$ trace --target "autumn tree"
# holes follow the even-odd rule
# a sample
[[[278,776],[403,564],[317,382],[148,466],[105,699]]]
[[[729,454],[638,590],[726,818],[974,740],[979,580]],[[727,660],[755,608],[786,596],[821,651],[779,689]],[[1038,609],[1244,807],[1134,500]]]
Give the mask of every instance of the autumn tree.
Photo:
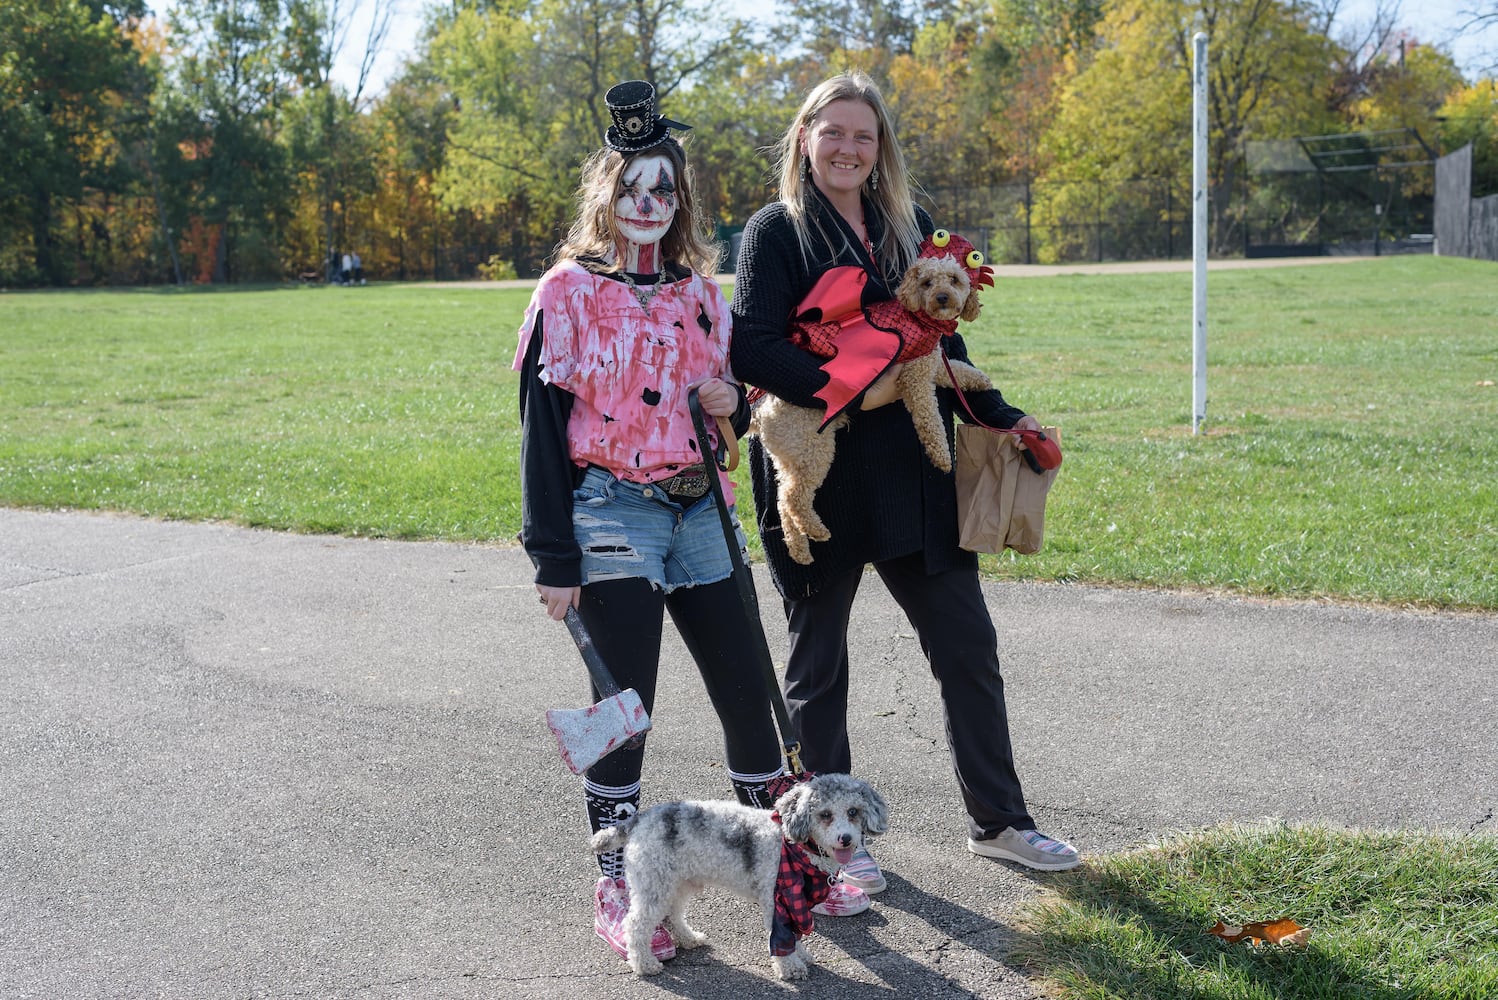
[[[288,0],[286,7],[287,65],[293,92],[282,114],[281,139],[295,170],[298,210],[284,255],[288,269],[319,267],[332,252],[362,243],[358,225],[350,226],[350,205],[374,193],[378,180],[373,165],[374,131],[361,111],[365,106],[370,71],[386,40],[393,10],[390,0],[370,0],[368,31],[356,36],[352,25],[361,0]],[[347,51],[357,55],[358,67],[353,83],[347,87],[333,79],[334,65]]]
[[[1069,57],[1073,66],[1089,58],[1094,49],[1094,30],[1101,13],[1101,0],[990,0],[971,58],[972,82],[967,103],[979,110],[990,157],[1002,161],[1007,175],[1029,182],[1042,170],[1038,157],[1040,136],[1054,115],[1059,86]]]
[[[1011,51],[1016,52],[1035,47],[1043,47],[1053,51],[1087,53],[1093,48],[1093,33],[1103,14],[1104,0],[989,0],[987,16],[992,27],[994,38]]]
[[[432,73],[452,96],[452,113],[445,118],[445,152],[432,192],[449,211],[466,209],[491,218],[495,229],[515,233],[527,245],[546,229],[544,219],[561,218],[565,209],[568,186],[551,160],[554,139],[561,133],[549,119],[538,49],[532,30],[530,3],[501,1],[487,4],[464,4],[435,21],[427,51]]]
[[[437,190],[437,178],[447,158],[447,137],[456,112],[452,95],[433,72],[429,61],[419,59],[397,78],[369,116],[376,141],[374,164],[379,176],[364,226],[369,248],[366,264],[397,280],[439,275],[441,248],[454,240],[449,228],[451,214],[443,209]],[[517,229],[508,234],[512,240],[524,239]],[[524,246],[512,247],[517,254],[523,254]]]
[[[130,168],[125,178],[125,192],[134,195],[137,217],[125,220],[118,260],[109,280],[118,280],[120,274],[129,275],[125,280],[140,283],[168,280],[181,284],[184,280],[180,257],[168,217],[167,203],[159,161],[160,138],[155,101],[163,74],[163,61],[167,54],[165,26],[154,17],[134,23],[128,33],[139,58],[138,70],[130,75],[130,91],[122,93],[121,115],[129,124],[124,136],[123,160]]]
[[[1328,103],[1333,112],[1340,116],[1345,115],[1352,104],[1364,97],[1372,90],[1382,67],[1387,65],[1390,53],[1397,52],[1399,36],[1399,0],[1377,0],[1369,16],[1337,27],[1335,21],[1340,9],[1340,0],[1323,0],[1323,5],[1313,13],[1313,21],[1319,30],[1334,42],[1332,73]]]
[[[1345,105],[1346,122],[1353,130],[1372,131],[1392,129],[1412,129],[1428,139],[1435,139],[1437,112],[1449,96],[1463,87],[1462,74],[1450,56],[1428,45],[1418,44],[1407,37],[1395,36],[1378,57],[1368,63],[1359,93]]]
[[[803,77],[804,86],[810,86],[822,77],[846,70],[858,70],[866,73],[884,89],[890,82],[891,68],[896,58],[911,53],[922,18],[916,4],[906,0],[813,0],[782,5],[786,42],[795,41],[805,52],[804,66],[812,70],[809,82]]]
[[[120,113],[121,94],[133,91],[132,78],[141,67],[123,27],[144,13],[140,0],[107,4],[94,0],[9,0],[0,6],[0,248],[0,280],[62,284],[72,279],[75,269],[59,251],[58,238],[68,212],[82,203],[88,189],[119,182],[106,177],[118,165],[124,121]]]
[[[288,98],[293,74],[285,60],[285,32],[279,0],[180,0],[170,16],[172,39],[178,48],[160,110],[176,155],[163,169],[174,183],[185,218],[179,226],[190,246],[196,278],[220,282],[251,276],[280,276],[279,237],[291,205],[287,159],[277,140],[279,107]]]
[[[438,185],[445,204],[491,218],[497,227],[521,230],[531,243],[531,252],[517,264],[533,270],[540,249],[554,245],[572,211],[572,197],[582,162],[601,142],[609,123],[604,97],[610,87],[625,79],[645,79],[655,86],[662,111],[670,117],[684,87],[727,74],[745,46],[745,25],[708,16],[702,3],[685,0],[544,0],[536,6],[519,0],[498,0],[480,6],[463,6],[439,26],[430,49],[438,71],[451,87],[458,105],[448,135],[449,149]]]
[[[742,65],[715,73],[688,89],[680,89],[673,94],[670,116],[694,126],[683,138],[693,170],[698,205],[714,222],[730,226],[741,226],[753,213],[775,197],[776,178],[772,175],[774,146],[793,117],[801,96],[784,85],[783,64],[755,47],[741,54]]]
[[[1498,194],[1498,82],[1490,78],[1454,91],[1439,110],[1441,145],[1443,152],[1455,151],[1469,144],[1473,145],[1472,198]]]
[[[1124,186],[1131,178],[1182,176],[1190,164],[1192,36],[1200,30],[1209,37],[1210,196],[1214,252],[1223,253],[1238,244],[1234,200],[1244,167],[1245,145],[1249,140],[1311,134],[1331,128],[1326,95],[1331,42],[1312,28],[1309,8],[1290,0],[1117,0],[1098,25],[1100,47],[1092,60],[1081,63],[1063,88],[1056,118],[1042,144],[1049,172],[1077,183],[1056,189],[1045,206],[1053,219],[1101,216],[1124,204]]]
[[[913,168],[932,199],[930,208],[951,224],[973,229],[991,229],[989,249],[997,259],[1030,259],[1025,240],[1028,184],[1039,175],[1038,140],[1054,116],[1057,85],[1067,51],[1091,52],[1093,27],[1100,14],[1101,0],[990,0],[960,5],[921,26],[910,55],[896,58],[895,78],[902,133],[912,148]]]
[[[948,189],[987,182],[989,176],[979,152],[976,163],[970,153],[977,145],[966,140],[968,126],[978,129],[982,121],[967,114],[966,92],[969,79],[969,55],[975,34],[974,26],[939,20],[922,26],[915,38],[912,51],[895,55],[891,61],[885,95],[912,170],[924,187]]]

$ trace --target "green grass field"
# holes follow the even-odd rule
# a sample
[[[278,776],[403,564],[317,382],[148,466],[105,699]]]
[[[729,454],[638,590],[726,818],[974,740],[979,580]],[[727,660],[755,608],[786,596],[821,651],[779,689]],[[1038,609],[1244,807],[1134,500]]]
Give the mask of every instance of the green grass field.
[[[1189,275],[1171,274],[1008,282],[978,327],[974,352],[1019,404],[1061,424],[1068,458],[1048,506],[1046,550],[1040,556],[1005,559],[1004,573],[1023,577],[1224,588],[1262,594],[1492,608],[1498,588],[1498,389],[1481,383],[1498,379],[1498,266],[1428,257],[1213,274],[1210,279],[1208,433],[1191,436]]]
[[[1498,266],[1476,261],[1408,256],[1319,266],[1213,272],[1210,283],[1208,424],[1205,435],[1191,435],[1190,274],[1179,273],[1001,279],[968,336],[974,356],[1017,404],[1062,427],[1067,459],[1049,500],[1046,549],[1034,556],[985,557],[986,569],[1007,578],[1222,589],[1252,594],[1490,610],[1498,606],[1498,393],[1498,376]],[[291,530],[411,538],[510,540],[518,529],[517,421],[511,357],[526,290],[376,286],[361,289],[297,288],[228,292],[159,290],[0,295],[0,503],[15,506],[122,510],[163,517],[218,519]]]
[[[221,292],[156,291],[14,295],[0,299],[0,315],[10,331],[0,349],[6,435],[0,450],[0,502],[12,505],[113,509],[172,518],[211,518],[292,530],[413,538],[506,538],[518,530],[517,419],[514,377],[507,369],[525,293],[378,288]]]

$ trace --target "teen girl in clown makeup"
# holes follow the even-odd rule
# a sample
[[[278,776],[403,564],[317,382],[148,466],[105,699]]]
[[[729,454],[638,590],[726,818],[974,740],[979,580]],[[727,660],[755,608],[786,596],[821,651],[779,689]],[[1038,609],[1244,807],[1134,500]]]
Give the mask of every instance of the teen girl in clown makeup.
[[[620,688],[635,688],[649,713],[653,709],[664,617],[667,611],[696,663],[723,728],[729,778],[740,801],[769,808],[769,783],[782,775],[781,749],[769,709],[770,692],[754,653],[759,620],[744,613],[707,476],[720,475],[725,497],[732,503],[732,482],[699,453],[687,406],[688,391],[696,386],[704,413],[729,418],[736,434],[744,434],[750,417],[744,391],[729,375],[730,309],[713,278],[718,250],[706,237],[691,194],[691,175],[683,149],[669,131],[686,127],[656,115],[651,85],[634,80],[611,89],[607,98],[613,122],[602,147],[583,166],[575,220],[524,314],[514,366],[521,374],[523,542],[536,567],[535,586],[548,617],[559,620],[574,606]],[[644,750],[625,748],[609,754],[585,773],[584,798],[592,830],[617,823],[639,808]],[[595,893],[595,930],[623,957],[622,921],[629,902],[618,853],[602,855]],[[658,927],[652,949],[659,959],[676,953],[668,931]]]

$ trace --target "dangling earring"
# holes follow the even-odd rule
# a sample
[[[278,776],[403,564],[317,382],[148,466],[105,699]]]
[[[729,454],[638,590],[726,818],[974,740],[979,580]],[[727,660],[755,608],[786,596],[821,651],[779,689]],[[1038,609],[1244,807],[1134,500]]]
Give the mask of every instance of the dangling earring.
[[[869,184],[871,192],[877,191],[879,174],[877,162],[876,162],[869,178]]]
[[[811,180],[811,166],[809,156],[802,157],[802,167],[801,172],[803,182],[809,183]]]

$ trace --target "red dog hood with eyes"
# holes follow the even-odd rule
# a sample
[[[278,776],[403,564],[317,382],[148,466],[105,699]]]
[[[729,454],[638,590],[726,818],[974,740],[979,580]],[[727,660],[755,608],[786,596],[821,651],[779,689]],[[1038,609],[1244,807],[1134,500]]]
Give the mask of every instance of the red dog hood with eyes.
[[[993,286],[993,268],[985,264],[983,255],[963,236],[943,230],[937,230],[921,243],[917,257],[926,258],[948,256],[958,261],[965,269],[973,286]]]
[[[941,337],[955,333],[957,320],[938,320],[906,310],[898,301],[890,300],[863,307],[860,298],[869,275],[861,266],[836,266],[825,273],[792,314],[791,341],[828,361],[820,367],[830,379],[815,395],[827,404],[822,428],[845,409],[893,364],[921,357],[938,347]],[[993,269],[983,263],[983,256],[966,238],[938,229],[918,246],[918,258],[952,257],[965,268],[972,287],[993,286]]]

